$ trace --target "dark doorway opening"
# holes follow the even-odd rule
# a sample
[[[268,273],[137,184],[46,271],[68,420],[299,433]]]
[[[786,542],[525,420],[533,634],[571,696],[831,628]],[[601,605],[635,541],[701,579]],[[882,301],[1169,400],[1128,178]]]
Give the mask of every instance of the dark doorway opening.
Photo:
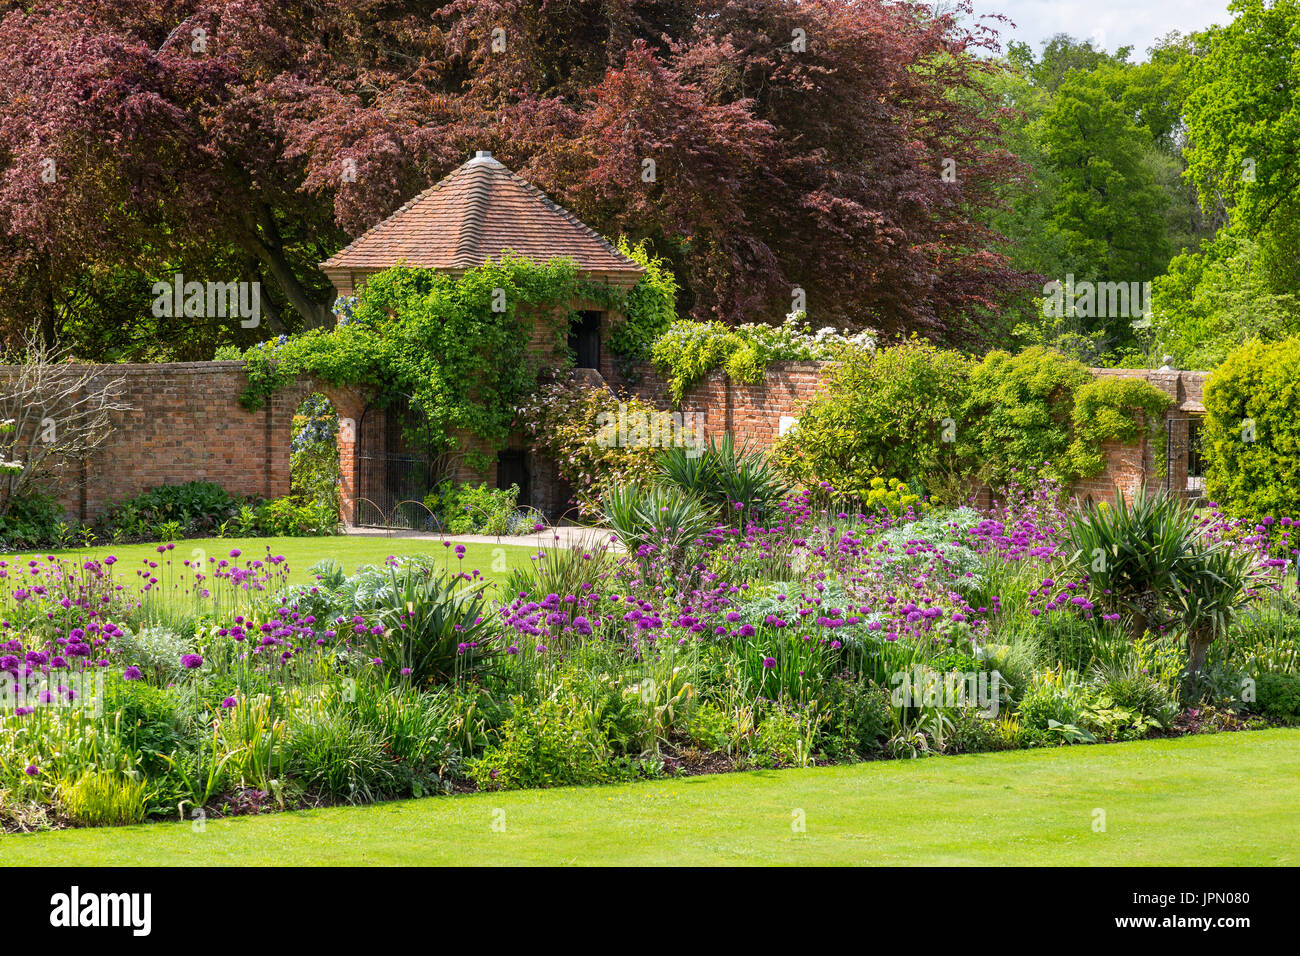
[[[356,449],[357,491],[356,524],[360,526],[385,526],[424,530],[429,515],[422,501],[435,484],[427,441],[428,421],[405,397],[385,407],[370,405],[364,412],[357,430]]]
[[[600,328],[602,312],[597,311],[581,311],[571,323],[568,339],[568,347],[574,353],[576,367],[599,370],[601,354]]]
[[[527,507],[531,501],[531,487],[530,474],[525,451],[521,449],[507,449],[499,453],[497,465],[497,487],[503,490],[515,484],[519,489],[517,504]]]

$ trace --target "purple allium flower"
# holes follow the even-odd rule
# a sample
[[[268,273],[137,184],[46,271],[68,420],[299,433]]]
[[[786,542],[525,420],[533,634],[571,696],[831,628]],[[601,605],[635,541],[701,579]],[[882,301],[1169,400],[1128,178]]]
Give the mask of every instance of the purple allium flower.
[[[226,697],[221,703],[221,707],[225,709],[231,709],[238,705],[235,697]]]
[[[124,670],[123,676],[124,680],[133,681],[141,680],[143,676],[139,666],[131,665]]]
[[[201,667],[203,663],[203,659],[200,655],[194,654],[186,654],[181,657],[181,663],[184,668],[192,670]]]
[[[769,670],[774,669],[777,665],[776,659],[772,657],[765,657],[763,661],[763,667]]]

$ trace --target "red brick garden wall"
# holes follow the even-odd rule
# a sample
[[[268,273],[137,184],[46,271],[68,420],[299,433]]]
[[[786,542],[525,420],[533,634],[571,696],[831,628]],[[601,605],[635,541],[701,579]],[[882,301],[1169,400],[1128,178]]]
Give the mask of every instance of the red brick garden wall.
[[[123,380],[121,399],[134,408],[114,415],[114,428],[107,442],[90,460],[76,467],[82,482],[65,493],[61,500],[69,516],[83,520],[94,519],[110,505],[154,486],[200,480],[215,482],[232,494],[276,497],[289,492],[289,458],[292,419],[304,396],[319,390],[332,400],[341,418],[359,420],[364,403],[350,392],[321,387],[306,380],[276,394],[263,410],[248,412],[237,403],[247,381],[240,362],[220,362],[112,365],[95,367],[95,381]],[[353,444],[348,427],[343,427],[340,442],[345,499],[355,498]],[[15,374],[14,368],[0,366],[0,385]]]
[[[1202,393],[1208,373],[1172,370],[1092,369],[1097,377],[1144,378],[1174,399],[1165,419],[1172,465],[1166,476],[1164,438],[1132,445],[1110,442],[1104,446],[1107,464],[1102,473],[1077,483],[1070,491],[1080,499],[1114,502],[1120,492],[1130,496],[1143,482],[1150,487],[1164,487],[1168,476],[1170,488],[1186,495],[1188,420],[1203,414]],[[730,432],[736,440],[761,448],[769,448],[779,435],[782,417],[795,418],[812,395],[829,363],[815,362],[772,363],[762,385],[733,384],[718,370],[687,391],[680,410],[704,415],[706,436]],[[636,367],[633,382],[621,375],[613,362],[607,359],[603,373],[610,383],[662,408],[670,407],[667,386],[647,363]]]
[[[247,382],[240,361],[99,366],[95,369],[98,380],[124,379],[122,398],[134,407],[117,415],[110,441],[78,469],[84,481],[62,497],[70,517],[92,520],[112,504],[155,486],[197,480],[213,481],[234,495],[279,496],[289,492],[289,459],[292,418],[305,395],[318,390],[331,399],[342,420],[340,446],[345,521],[355,519],[355,428],[366,404],[360,395],[304,380],[278,393],[258,412],[245,411],[237,401]],[[686,393],[681,410],[701,416],[705,436],[727,433],[752,447],[769,448],[779,435],[783,418],[794,419],[816,390],[827,363],[789,362],[772,364],[761,385],[732,384],[721,371],[713,373]],[[1097,375],[1120,377],[1143,376],[1174,398],[1166,423],[1174,451],[1170,485],[1183,492],[1187,483],[1185,453],[1188,419],[1200,414],[1205,373],[1095,369]],[[1130,493],[1141,483],[1164,485],[1163,448],[1113,443],[1106,447],[1108,466],[1102,474],[1078,483],[1073,492],[1081,498],[1113,501],[1118,492]],[[625,380],[608,361],[602,371],[609,382],[663,408],[669,408],[667,386],[648,365],[637,369],[636,381]],[[537,462],[534,498],[550,498],[554,476]],[[495,474],[461,475],[495,483]],[[16,370],[0,367],[0,384]]]

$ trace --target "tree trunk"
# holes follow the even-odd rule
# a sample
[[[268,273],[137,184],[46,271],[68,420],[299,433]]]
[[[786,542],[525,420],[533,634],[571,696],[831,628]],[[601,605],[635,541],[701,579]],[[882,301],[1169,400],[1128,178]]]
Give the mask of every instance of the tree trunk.
[[[1196,628],[1188,631],[1187,635],[1189,659],[1188,670],[1189,678],[1194,679],[1204,665],[1209,648],[1213,640],[1213,631],[1205,628]]]
[[[255,209],[245,214],[246,233],[241,242],[245,250],[263,264],[284,293],[290,304],[303,318],[305,328],[321,328],[330,326],[332,318],[328,304],[314,299],[309,291],[295,274],[284,252],[282,242],[271,210],[259,202]]]

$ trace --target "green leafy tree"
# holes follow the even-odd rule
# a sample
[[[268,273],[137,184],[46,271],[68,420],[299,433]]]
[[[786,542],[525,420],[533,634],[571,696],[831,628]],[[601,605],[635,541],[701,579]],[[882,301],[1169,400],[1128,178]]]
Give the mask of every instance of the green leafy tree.
[[[1295,223],[1300,216],[1300,17],[1300,0],[1235,0],[1228,8],[1236,16],[1230,25],[1209,30],[1207,54],[1196,63],[1186,107],[1188,134],[1188,175],[1198,189],[1204,206],[1222,197],[1233,207],[1234,219],[1265,244],[1295,236]]]
[[[1145,160],[1153,139],[1126,114],[1122,105],[1109,96],[1098,76],[1072,72],[1061,85],[1055,101],[1039,122],[1046,157],[1058,181],[1048,226],[1063,238],[1067,259],[1077,280],[1136,282],[1148,280],[1164,269],[1170,252],[1161,217],[1167,201]],[[1127,317],[1110,317],[1102,321],[1117,341],[1130,337]]]
[[[1259,244],[1243,236],[1240,229],[1225,230],[1202,251],[1185,253],[1172,259],[1166,274],[1156,278],[1152,285],[1154,350],[1159,355],[1170,354],[1179,368],[1213,369],[1220,365],[1231,351],[1252,338],[1273,341],[1300,332],[1300,296],[1275,292]]]

